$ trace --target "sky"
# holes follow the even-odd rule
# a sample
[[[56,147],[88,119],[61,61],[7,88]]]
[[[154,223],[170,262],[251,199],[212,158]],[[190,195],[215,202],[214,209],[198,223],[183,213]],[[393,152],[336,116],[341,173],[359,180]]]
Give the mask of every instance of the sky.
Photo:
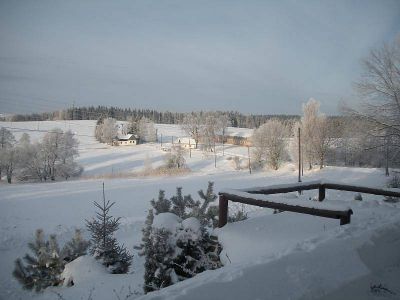
[[[367,56],[370,50],[394,39],[400,32],[400,0],[275,1],[197,0],[92,0],[0,0],[0,113],[25,113],[56,110],[74,106],[102,105],[186,112],[200,110],[233,110],[245,113],[268,114],[300,114],[302,104],[312,97],[321,102],[321,110],[328,114],[338,114],[338,104],[344,101],[355,102],[354,82],[360,78],[362,59]]]

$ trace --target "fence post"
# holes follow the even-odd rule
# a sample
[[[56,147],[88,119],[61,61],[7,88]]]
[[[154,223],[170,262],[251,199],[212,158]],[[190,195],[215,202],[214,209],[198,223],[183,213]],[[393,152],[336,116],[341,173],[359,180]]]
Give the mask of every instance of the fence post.
[[[324,200],[325,198],[325,186],[321,184],[319,187],[319,194],[318,201],[320,201],[320,202]]]
[[[228,210],[228,201],[224,195],[219,195],[219,222],[218,227],[220,228],[227,224]]]
[[[353,214],[353,211],[351,210],[349,211],[347,216],[342,216],[340,219],[340,225],[345,225],[350,223],[351,219],[351,214]]]

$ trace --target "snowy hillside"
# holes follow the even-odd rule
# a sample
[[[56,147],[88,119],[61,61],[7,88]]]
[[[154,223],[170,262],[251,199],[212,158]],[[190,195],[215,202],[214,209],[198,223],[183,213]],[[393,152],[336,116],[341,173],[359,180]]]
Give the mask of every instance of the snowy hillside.
[[[363,201],[353,201],[354,193],[327,190],[325,203],[347,205],[355,212],[349,225],[342,226],[335,220],[286,212],[273,215],[271,210],[252,207],[245,208],[249,213],[248,220],[227,225],[215,231],[224,247],[221,257],[225,267],[217,270],[205,272],[157,292],[143,295],[144,260],[132,247],[139,244],[144,220],[152,198],[157,198],[159,189],[165,190],[167,196],[172,196],[177,186],[183,187],[183,194],[192,194],[196,199],[198,190],[207,188],[207,181],[215,181],[215,191],[297,182],[297,174],[293,166],[288,165],[278,171],[259,171],[249,175],[246,169],[236,171],[227,156],[238,154],[247,155],[247,148],[226,146],[226,156],[218,155],[217,168],[214,168],[214,157],[204,157],[200,151],[193,151],[193,157],[186,160],[193,172],[180,177],[163,177],[96,179],[90,176],[142,169],[147,155],[155,166],[162,163],[165,154],[159,144],[148,144],[131,147],[112,147],[97,143],[92,137],[95,121],[0,123],[0,126],[38,130],[48,130],[58,127],[76,132],[80,143],[78,161],[84,166],[86,179],[58,182],[0,185],[0,299],[186,299],[380,299],[384,297],[391,299],[400,299],[400,205],[383,202],[381,196],[363,195]],[[28,251],[27,242],[32,241],[36,228],[43,228],[46,234],[55,233],[61,243],[71,238],[76,227],[85,229],[85,219],[91,218],[94,213],[93,201],[101,200],[103,180],[107,199],[117,202],[110,212],[122,218],[117,237],[134,255],[130,274],[111,275],[91,256],[82,256],[66,266],[65,274],[74,277],[75,286],[49,288],[39,293],[24,291],[11,275],[15,259],[24,255]],[[380,169],[370,169],[330,167],[305,173],[304,181],[324,178],[333,181],[379,187],[385,187],[386,178]],[[158,125],[158,131],[165,139],[182,136],[179,127],[171,125]],[[273,196],[306,201],[316,196],[318,191],[308,191],[299,197],[294,193]],[[44,132],[31,131],[33,140]],[[230,208],[234,210],[241,207],[230,203]],[[17,138],[21,131],[13,130]],[[238,130],[238,134],[245,134],[243,130]]]
[[[186,136],[179,125],[156,124],[159,139],[159,143],[141,145],[124,147],[114,147],[100,143],[94,138],[94,132],[96,121],[90,120],[75,120],[73,121],[53,121],[31,122],[0,122],[0,127],[4,126],[10,130],[17,139],[25,132],[30,135],[32,141],[39,140],[46,132],[55,128],[59,128],[65,131],[70,130],[74,133],[79,142],[79,156],[76,161],[84,167],[83,177],[125,174],[131,172],[137,172],[143,170],[144,164],[146,160],[150,161],[153,167],[159,166],[164,163],[165,152],[161,150],[161,140],[164,147],[170,147],[172,142],[178,138]],[[235,155],[241,156],[242,160],[247,159],[247,148],[229,145],[224,146],[224,157],[222,157],[222,146],[217,146],[217,168],[215,169],[213,156],[205,157],[201,151],[193,150],[191,158],[187,157],[187,163],[190,169],[195,172],[212,173],[225,171],[227,167],[231,170],[235,169],[232,163],[225,160]],[[235,128],[229,127],[226,132],[233,136],[250,136],[253,130],[242,128]]]

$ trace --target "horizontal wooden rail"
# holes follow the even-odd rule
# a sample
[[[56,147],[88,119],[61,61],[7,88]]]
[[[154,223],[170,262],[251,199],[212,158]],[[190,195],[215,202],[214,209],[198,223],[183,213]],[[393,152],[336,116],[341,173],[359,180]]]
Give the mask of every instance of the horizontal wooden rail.
[[[223,226],[227,223],[228,207],[228,200],[233,202],[237,202],[250,205],[293,212],[306,214],[323,217],[336,219],[340,219],[340,224],[343,225],[350,223],[350,217],[353,213],[351,209],[348,208],[344,209],[330,209],[306,206],[295,204],[281,203],[273,201],[269,201],[254,199],[254,195],[250,194],[246,196],[224,193],[220,193],[219,196],[219,227]]]
[[[304,203],[304,205],[283,203],[273,201],[254,199],[258,197],[253,194],[258,194],[265,195],[307,190],[319,189],[319,201],[325,200],[325,193],[326,189],[331,189],[345,191],[365,193],[393,197],[400,197],[400,192],[396,192],[384,189],[380,189],[361,186],[348,185],[344,184],[322,181],[313,181],[300,183],[251,188],[247,189],[236,190],[238,193],[228,191],[221,191],[219,194],[219,227],[223,227],[227,223],[228,213],[228,201],[237,202],[257,206],[312,215],[330,218],[340,219],[340,224],[343,225],[350,223],[350,217],[354,212],[350,209],[332,209],[312,207]]]

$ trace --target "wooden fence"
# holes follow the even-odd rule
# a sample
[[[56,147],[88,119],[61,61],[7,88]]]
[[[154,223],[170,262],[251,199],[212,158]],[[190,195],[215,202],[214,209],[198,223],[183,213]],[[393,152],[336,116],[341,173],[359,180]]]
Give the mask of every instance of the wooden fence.
[[[228,201],[263,207],[312,215],[336,219],[340,219],[340,224],[343,225],[350,223],[350,218],[353,213],[351,209],[346,208],[342,209],[332,209],[311,207],[305,203],[305,205],[282,203],[275,201],[260,200],[253,194],[265,195],[317,189],[319,190],[318,200],[322,202],[325,198],[325,193],[326,189],[330,189],[380,195],[392,197],[400,197],[400,192],[396,192],[389,190],[343,184],[323,181],[314,181],[308,182],[253,188],[237,190],[221,191],[219,194],[219,227],[223,227],[227,223],[228,213]]]

